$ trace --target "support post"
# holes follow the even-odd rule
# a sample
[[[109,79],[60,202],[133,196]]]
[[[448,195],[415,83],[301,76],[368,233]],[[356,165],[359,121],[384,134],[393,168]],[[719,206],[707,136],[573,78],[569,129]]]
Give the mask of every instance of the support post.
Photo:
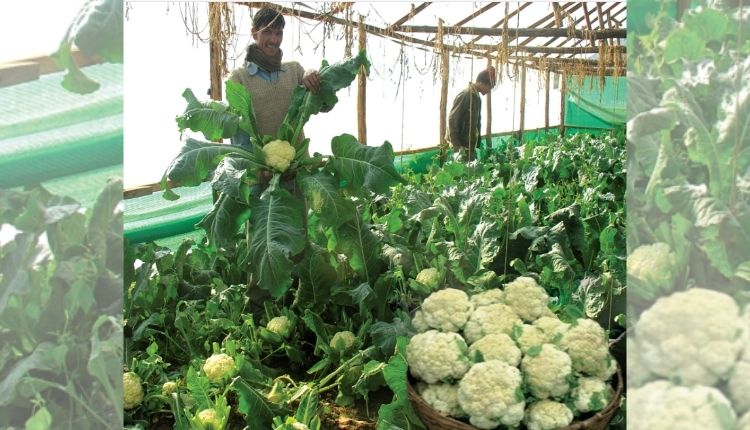
[[[525,120],[526,98],[526,64],[524,61],[521,65],[521,86],[520,109],[520,127],[519,134],[520,132],[519,141],[523,145],[523,139],[525,127]]]
[[[545,72],[545,129],[549,129],[550,111],[549,105],[550,97],[550,71],[548,68]]]
[[[485,138],[489,139],[491,135],[492,125],[491,127],[492,121],[492,96],[491,98],[492,91],[489,91],[485,97],[486,99],[486,125]],[[487,60],[487,64],[488,70],[492,65],[492,60],[488,56]],[[496,80],[495,75],[491,78]]]
[[[448,51],[444,48],[443,43],[442,20],[438,21],[438,37],[437,41],[438,46],[438,50],[440,57],[441,91],[439,111],[439,136],[440,162],[441,166],[445,162],[447,155],[447,151],[446,130],[448,88],[449,68],[449,62]]]
[[[367,76],[365,72],[365,67],[361,66],[358,75],[358,139],[361,144],[367,144],[366,115],[366,86]],[[358,25],[358,46],[360,51],[366,49],[366,34],[363,22],[363,18],[360,14]]]
[[[565,101],[567,89],[567,73],[563,70],[561,74],[561,81],[562,79],[561,88],[560,115],[560,136],[564,138],[565,132]]]
[[[221,11],[222,3],[208,2],[209,14],[209,35],[210,57],[210,98],[214,100],[222,100],[222,67],[223,61],[221,37]]]

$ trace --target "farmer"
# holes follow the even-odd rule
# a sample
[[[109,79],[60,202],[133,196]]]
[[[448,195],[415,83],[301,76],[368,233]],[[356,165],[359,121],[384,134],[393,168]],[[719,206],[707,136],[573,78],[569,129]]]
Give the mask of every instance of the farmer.
[[[244,64],[230,73],[229,80],[241,83],[250,92],[260,135],[276,135],[290,105],[294,89],[300,85],[313,92],[320,90],[320,76],[317,70],[305,71],[297,61],[282,62],[282,51],[280,47],[282,42],[285,23],[284,17],[276,10],[267,7],[261,9],[254,15],[251,33],[255,43],[248,45]],[[232,144],[246,146],[250,143],[247,134],[241,131],[232,140]]]
[[[468,161],[474,160],[476,156],[475,152],[479,142],[481,117],[481,101],[480,94],[485,95],[495,86],[495,71],[493,67],[489,67],[478,74],[474,83],[471,83],[455,97],[449,116],[448,129],[446,139],[452,146],[455,153],[465,153]]]

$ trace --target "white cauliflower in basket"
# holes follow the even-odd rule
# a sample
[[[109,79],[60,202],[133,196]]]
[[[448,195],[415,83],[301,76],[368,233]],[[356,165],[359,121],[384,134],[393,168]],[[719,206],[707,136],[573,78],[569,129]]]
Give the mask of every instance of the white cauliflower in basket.
[[[469,348],[469,357],[475,362],[495,360],[500,360],[514,367],[520,363],[522,354],[520,350],[509,336],[503,333],[498,333],[485,336],[473,343]]]
[[[439,413],[444,416],[461,417],[465,415],[458,402],[458,385],[440,383],[434,384],[417,383],[417,390],[423,400]]]
[[[524,422],[528,430],[553,430],[568,426],[573,420],[573,413],[565,404],[549,400],[541,400],[529,405],[525,415]]]
[[[574,404],[579,413],[583,413],[599,411],[605,408],[612,399],[615,390],[607,383],[599,378],[591,377],[582,377],[578,379],[578,386],[572,390],[571,395]]]
[[[543,315],[548,308],[549,297],[543,287],[539,286],[533,278],[527,277],[520,277],[505,285],[504,292],[504,302],[512,308],[520,318],[527,322],[533,321]]]
[[[729,402],[723,394],[717,389],[700,385],[691,387],[677,386],[666,380],[660,380],[648,383],[642,387],[628,390],[627,397],[627,429],[632,430],[647,430],[668,429],[691,430],[724,429],[736,429],[736,415]]]
[[[414,329],[417,333],[421,333],[426,331],[430,329],[430,327],[425,320],[424,312],[420,310],[416,310],[414,314],[412,321],[412,325]]]
[[[442,333],[435,330],[430,330],[426,332],[418,334],[412,337],[406,349],[406,356],[410,371],[413,376],[425,382],[432,384],[442,381],[460,379],[469,369],[471,363],[468,357],[468,348],[463,338],[458,333]]]
[[[503,333],[509,335],[513,335],[513,327],[522,325],[522,321],[511,307],[505,304],[499,303],[483,306],[475,310],[471,315],[466,323],[464,330],[464,334],[466,341],[470,344],[489,334]]]
[[[294,148],[289,142],[280,140],[274,140],[261,147],[265,157],[265,163],[269,166],[280,172],[286,171],[289,167],[296,154],[296,150]]]
[[[425,322],[431,327],[446,332],[456,332],[463,328],[472,312],[473,308],[466,293],[457,289],[447,288],[433,293],[423,301],[421,309],[423,313]]]
[[[542,316],[531,324],[541,330],[544,335],[545,343],[557,343],[565,332],[570,328],[570,324],[563,322],[556,316],[553,313],[552,316]]]
[[[748,323],[739,313],[738,306],[733,298],[723,293],[706,289],[695,288],[658,299],[651,308],[643,312],[635,328],[643,361],[651,372],[662,377],[678,381],[684,385],[704,385],[711,386],[728,377],[747,341]]]
[[[589,319],[579,318],[562,337],[560,341],[560,346],[562,350],[568,353],[572,361],[574,371],[580,373],[590,376],[599,376],[608,372],[612,364],[609,352],[609,344],[608,339],[604,330],[597,322]]]
[[[538,399],[555,398],[560,398],[570,391],[570,384],[568,380],[572,377],[572,367],[571,358],[557,347],[551,344],[544,344],[536,355],[529,353],[522,358],[521,365],[521,370],[523,371],[530,393]]]
[[[516,341],[522,352],[526,354],[530,348],[540,347],[547,342],[546,337],[543,331],[537,327],[529,324],[524,324],[517,328],[517,333]]]
[[[728,382],[728,393],[736,413],[741,414],[750,411],[750,342],[745,347],[742,358],[734,367],[730,375]]]
[[[519,369],[497,360],[487,362],[475,364],[466,374],[459,383],[458,395],[459,405],[469,416],[471,424],[481,429],[493,429],[502,424],[508,426],[516,426],[523,420],[525,405],[523,392],[521,387],[522,381]]]
[[[497,303],[503,303],[504,297],[504,291],[498,288],[494,288],[471,296],[470,300],[475,309],[479,308],[479,307]]]
[[[654,379],[654,375],[650,371],[644,362],[636,336],[629,336],[626,344],[627,352],[627,386],[633,388],[640,386]]]

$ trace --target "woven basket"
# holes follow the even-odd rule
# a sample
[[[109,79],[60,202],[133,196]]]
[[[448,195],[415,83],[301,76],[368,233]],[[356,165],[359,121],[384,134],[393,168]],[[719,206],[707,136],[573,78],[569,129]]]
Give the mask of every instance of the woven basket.
[[[459,420],[441,415],[425,402],[414,389],[409,381],[407,381],[408,393],[411,402],[417,414],[425,425],[428,430],[478,430],[477,428]],[[594,415],[582,421],[574,422],[570,425],[558,430],[605,430],[618,408],[623,388],[623,379],[619,365],[616,374],[616,384],[615,393],[612,400],[605,408]]]

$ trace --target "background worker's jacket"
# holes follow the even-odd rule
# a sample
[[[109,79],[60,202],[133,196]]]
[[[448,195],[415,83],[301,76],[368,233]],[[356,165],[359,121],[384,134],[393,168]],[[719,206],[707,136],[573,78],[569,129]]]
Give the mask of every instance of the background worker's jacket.
[[[462,149],[466,149],[469,153],[471,159],[474,158],[476,148],[479,144],[481,116],[481,98],[479,93],[470,83],[469,86],[460,92],[454,99],[452,107],[449,115],[448,128],[446,139],[453,147],[455,151]]]

